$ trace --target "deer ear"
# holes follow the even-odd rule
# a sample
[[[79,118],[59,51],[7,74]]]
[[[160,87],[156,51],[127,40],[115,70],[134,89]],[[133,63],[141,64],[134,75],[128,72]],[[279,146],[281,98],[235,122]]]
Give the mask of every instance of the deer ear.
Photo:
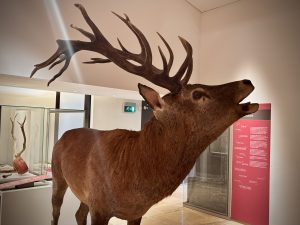
[[[141,95],[153,110],[162,109],[164,102],[164,101],[159,95],[156,91],[149,87],[145,85],[138,83],[139,92]]]

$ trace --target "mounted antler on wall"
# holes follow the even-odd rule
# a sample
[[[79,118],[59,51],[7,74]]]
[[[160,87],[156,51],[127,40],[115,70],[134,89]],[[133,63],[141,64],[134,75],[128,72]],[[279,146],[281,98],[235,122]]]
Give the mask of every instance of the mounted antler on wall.
[[[52,163],[53,181],[53,193],[52,197],[53,215],[52,225],[57,225],[61,206],[68,185],[81,203],[76,215],[78,225],[85,225],[87,215],[90,211],[92,225],[107,225],[110,218],[114,216],[128,221],[128,225],[140,225],[142,217],[150,207],[173,192],[190,171],[201,152],[227,128],[234,122],[245,115],[256,112],[259,104],[239,103],[255,89],[250,80],[243,80],[216,86],[208,86],[200,84],[188,84],[192,72],[193,62],[191,45],[185,39],[179,38],[188,54],[174,77],[169,75],[173,60],[173,53],[169,45],[159,33],[159,35],[169,51],[170,57],[168,61],[159,47],[159,51],[163,62],[163,69],[159,69],[152,65],[152,55],[150,46],[142,32],[132,24],[128,16],[122,17],[116,14],[132,31],[136,36],[141,47],[141,54],[134,54],[127,50],[118,39],[121,49],[114,48],[108,41],[90,18],[83,6],[76,4],[93,33],[74,26],[70,26],[90,39],[90,42],[70,40],[58,40],[58,49],[48,60],[35,66],[31,78],[37,70],[49,66],[51,68],[60,63],[65,62],[61,70],[49,81],[48,85],[62,74],[67,68],[73,54],[82,50],[100,53],[107,58],[93,58],[89,63],[105,63],[112,62],[129,72],[143,77],[153,83],[169,90],[170,93],[161,98],[156,91],[142,84],[138,84],[139,92],[152,108],[155,116],[139,132],[120,129],[105,131],[84,128],[67,131],[56,144],[53,151]],[[138,65],[129,62],[135,61]]]

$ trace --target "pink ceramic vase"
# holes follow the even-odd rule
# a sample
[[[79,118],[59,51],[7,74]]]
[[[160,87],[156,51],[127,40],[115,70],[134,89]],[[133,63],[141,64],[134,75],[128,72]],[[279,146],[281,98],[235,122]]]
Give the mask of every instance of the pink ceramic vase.
[[[13,161],[13,166],[15,170],[16,170],[18,174],[23,174],[27,172],[28,171],[28,167],[26,163],[21,156],[16,156],[14,160]]]

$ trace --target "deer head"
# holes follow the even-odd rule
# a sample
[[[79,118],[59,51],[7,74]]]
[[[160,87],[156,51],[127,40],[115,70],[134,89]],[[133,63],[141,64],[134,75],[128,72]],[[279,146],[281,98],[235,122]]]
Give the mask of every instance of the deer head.
[[[251,104],[250,102],[242,104],[239,103],[248,96],[254,89],[254,87],[249,79],[216,86],[210,86],[199,84],[188,84],[182,86],[179,92],[175,93],[170,93],[161,98],[157,92],[146,86],[139,84],[140,93],[151,107],[153,108],[154,116],[166,126],[164,127],[173,127],[178,130],[177,121],[193,132],[204,134],[211,140],[213,140],[217,137],[229,126],[240,118],[248,114],[255,113],[258,109],[258,104]]]

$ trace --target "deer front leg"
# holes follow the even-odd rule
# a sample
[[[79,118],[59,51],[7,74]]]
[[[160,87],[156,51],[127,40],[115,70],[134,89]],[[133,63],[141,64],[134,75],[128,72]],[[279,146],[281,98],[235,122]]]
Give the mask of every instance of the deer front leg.
[[[77,224],[80,225],[86,225],[87,223],[87,217],[89,210],[88,206],[82,202],[81,202],[80,206],[76,213],[75,217],[76,217]]]
[[[140,225],[142,217],[140,218],[132,221],[128,221],[127,224],[128,225]]]

